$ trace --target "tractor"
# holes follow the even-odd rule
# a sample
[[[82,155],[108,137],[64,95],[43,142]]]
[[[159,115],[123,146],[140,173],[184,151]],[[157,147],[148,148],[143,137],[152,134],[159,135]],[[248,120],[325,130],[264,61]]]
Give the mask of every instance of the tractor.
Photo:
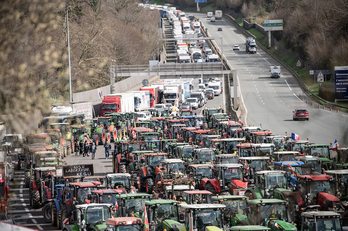
[[[202,137],[203,139],[201,147],[208,148],[214,148],[212,147],[217,148],[215,147],[214,146],[214,142],[213,144],[212,140],[216,140],[220,138],[222,136],[218,135],[213,135],[206,134],[202,135]]]
[[[239,162],[244,165],[244,175],[248,180],[251,183],[255,182],[254,181],[254,174],[256,171],[271,170],[273,169],[273,164],[269,156],[262,156],[260,157],[254,156],[250,157],[239,157]]]
[[[162,161],[166,160],[168,154],[166,153],[150,153],[148,154],[144,154],[144,159],[141,159],[141,163],[142,163],[146,164],[144,166],[139,168],[138,175],[139,182],[138,184],[139,188],[137,188],[141,191],[145,191],[148,193],[152,193],[155,189],[156,186],[154,182],[155,178],[157,174],[160,170],[159,167]]]
[[[213,202],[214,203],[218,204],[222,204],[226,206],[226,210],[224,210],[224,223],[227,225],[231,226],[235,226],[237,225],[236,221],[245,219],[247,212],[247,208],[249,207],[247,202],[248,198],[246,196],[234,195],[226,195],[222,196],[214,196],[211,198]]]
[[[268,227],[272,230],[276,231],[277,230],[297,230],[297,228],[291,219],[290,219],[288,202],[286,200],[272,199],[253,199],[247,201],[248,205],[247,211],[247,215],[236,216],[231,224],[243,225],[247,226],[248,225],[260,225]]]
[[[221,153],[227,154],[231,153],[229,154],[237,153],[238,151],[238,145],[245,142],[245,138],[223,138],[221,139],[215,139],[211,140],[212,144],[216,146],[216,148],[220,149],[221,151]],[[217,145],[218,143],[219,147]]]
[[[117,217],[127,217],[134,216],[140,218],[142,217],[142,215],[144,207],[146,201],[150,201],[153,196],[154,195],[142,193],[132,193],[130,194],[120,194],[116,196],[117,200],[118,208],[117,213]]]
[[[218,177],[220,184],[221,189],[221,193],[227,194],[240,195],[244,195],[245,192],[248,186],[248,181],[244,180],[243,171],[243,165],[241,164],[216,164],[215,167],[217,169]]]
[[[106,222],[111,216],[111,210],[112,204],[101,204],[94,203],[90,204],[72,204],[73,210],[70,217],[63,219],[63,225],[62,230],[64,231],[79,230],[83,231],[84,230],[92,230],[99,231],[106,230],[107,226]]]
[[[187,143],[173,142],[168,145],[168,151],[170,158],[180,158],[179,155],[179,151],[178,147],[182,146],[186,146],[190,144]]]
[[[171,199],[183,202],[186,201],[186,196],[185,191],[193,190],[194,188],[195,187],[191,184],[192,185],[186,184],[179,184],[175,185],[169,185],[165,186],[163,194],[163,199]]]
[[[111,117],[98,117],[94,119],[93,120],[92,125],[92,129],[91,133],[92,139],[97,143],[95,144],[100,144],[104,145],[107,140],[110,143],[111,140],[115,140],[115,134],[117,137],[117,133],[116,128],[113,123],[111,119]]]
[[[234,138],[243,138],[243,132],[242,125],[240,122],[228,120],[229,121],[222,121],[220,122],[220,126],[221,134],[223,138],[229,138],[227,137]]]
[[[325,144],[310,144],[304,146],[305,154],[306,155],[316,156],[320,158],[322,161],[322,167],[326,170],[332,170],[336,168],[336,166],[332,160],[333,158],[331,155],[330,150],[330,146]]]
[[[216,155],[216,163],[219,164],[235,164],[239,163],[239,156],[234,154],[218,154],[220,155]]]
[[[134,179],[134,175],[132,175],[128,173],[115,173],[111,174],[107,174],[106,177],[106,182],[107,188],[112,189],[118,189],[122,188],[123,189],[128,193],[135,192],[135,187],[133,186],[136,182],[135,183],[136,179]]]
[[[286,196],[290,204],[291,217],[298,225],[301,220],[301,213],[303,212],[317,210],[325,211],[329,210],[337,212],[345,216],[341,216],[341,220],[347,219],[346,215],[344,212],[346,208],[346,204],[342,203],[339,198],[336,197],[330,185],[330,181],[333,177],[329,175],[322,174],[320,175],[303,175],[297,176],[297,188],[292,192],[287,192],[283,194]]]
[[[271,157],[272,160],[275,161],[281,162],[282,161],[296,161],[299,155],[299,152],[297,151],[275,151]]]
[[[265,198],[267,199],[272,198],[285,199],[283,195],[290,191],[289,186],[287,179],[287,175],[285,171],[275,170],[271,171],[268,170],[264,171],[257,171],[254,176],[255,180],[255,185],[249,185],[249,187],[246,191],[245,194],[250,200],[255,199],[261,199]]]
[[[201,148],[199,149],[195,149],[194,155],[194,159],[196,164],[211,164],[215,162],[215,158],[218,153],[218,151],[217,149],[205,148]]]
[[[242,127],[243,131],[243,136],[241,137],[245,137],[246,141],[247,142],[253,143],[252,142],[252,137],[251,133],[254,132],[258,132],[262,131],[261,127],[255,126],[253,126],[245,127],[244,126]]]
[[[348,148],[337,148],[337,154],[336,169],[347,169],[348,167]]]
[[[322,231],[329,230],[342,231],[342,229],[340,219],[340,214],[337,213],[332,211],[311,211],[309,212],[303,212],[301,215],[301,227],[300,231],[319,231],[324,230]]]
[[[192,131],[198,130],[201,128],[197,127],[182,127],[180,130],[180,137],[184,143],[185,142],[192,143]]]
[[[285,142],[287,141],[288,137],[279,135],[269,135],[271,136],[266,136],[266,138],[267,142],[265,143],[271,143],[275,145],[275,150],[278,151],[285,151]]]
[[[270,131],[260,131],[256,132],[252,132],[250,133],[251,137],[251,142],[255,144],[260,143],[268,143],[267,137],[271,135],[273,133]]]
[[[179,219],[178,210],[178,202],[175,200],[171,200],[158,199],[154,200],[148,201],[145,202],[147,214],[148,214],[148,219],[150,226],[149,231],[162,231],[167,230],[171,231],[175,230],[180,231],[186,231],[184,223],[183,225],[180,221],[185,219]],[[179,217],[182,218],[184,217]]]
[[[253,152],[252,145],[252,143],[241,143],[237,145],[238,151],[237,150],[239,157],[248,157],[255,156]]]
[[[212,131],[208,130],[192,130],[194,131],[190,131],[192,132],[191,141],[190,143],[196,145],[203,146],[203,135],[207,135],[212,134]]]
[[[129,231],[139,231],[143,230],[143,224],[142,219],[134,217],[120,217],[116,218],[108,218],[106,222],[107,226],[106,230],[109,231],[122,231],[120,230]]]
[[[304,155],[305,147],[306,146],[312,144],[308,141],[308,137],[307,140],[291,140],[293,139],[288,140],[285,144],[284,149],[290,151],[296,151],[300,152],[300,155]]]
[[[275,146],[274,144],[262,143],[256,143],[258,144],[253,144],[251,145],[253,150],[254,155],[257,156],[272,156],[274,151]]]
[[[224,211],[226,208],[226,206],[222,204],[180,204],[181,210],[185,212],[185,217],[184,221],[187,230],[208,231],[219,231],[226,230],[224,223]]]
[[[194,152],[195,146],[191,145],[183,145],[181,146],[177,146],[178,158],[180,158],[184,161],[184,165],[186,166],[193,163],[194,161]]]
[[[187,169],[186,170],[187,173],[192,175],[194,180],[195,180],[195,188],[198,189],[204,189],[213,193],[214,195],[221,192],[220,182],[219,181],[215,176],[217,175],[213,165],[211,164],[196,164],[192,165],[188,165]]]
[[[307,165],[311,166],[312,171],[314,172],[323,173],[324,168],[322,166],[322,162],[321,158],[315,156],[305,155],[304,156],[300,155],[301,156],[296,156],[296,161],[300,161],[306,164]]]
[[[335,197],[336,196],[343,202],[344,200],[346,204],[348,200],[348,170],[346,169],[342,169],[340,170],[329,170],[325,171],[326,174],[331,176],[333,177],[331,181],[330,180],[331,187],[335,193]]]

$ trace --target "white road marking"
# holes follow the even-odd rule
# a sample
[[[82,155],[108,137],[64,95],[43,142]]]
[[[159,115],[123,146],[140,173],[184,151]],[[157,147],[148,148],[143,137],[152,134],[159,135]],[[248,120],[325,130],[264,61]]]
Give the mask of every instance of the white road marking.
[[[343,115],[341,116],[348,117],[348,115],[341,114]]]
[[[21,195],[23,193],[23,189],[22,189],[19,190]]]
[[[284,80],[287,85],[291,91],[292,91],[291,87],[289,85],[286,80]]]
[[[24,198],[20,198],[20,201],[24,202]]]
[[[25,208],[26,213],[27,212],[30,212],[28,208]],[[24,205],[25,207],[25,204]]]
[[[37,224],[37,221],[34,219],[32,219],[32,222],[35,224]]]
[[[43,229],[40,225],[36,224],[36,226],[37,226],[39,230],[43,230]]]
[[[21,193],[20,192],[19,197],[23,197],[23,194]]]
[[[302,102],[303,101],[299,98],[298,97],[294,92],[293,94],[298,100]]]
[[[23,206],[26,207],[26,205],[25,203],[22,203]],[[24,200],[24,199],[23,198],[23,200]],[[28,208],[26,208],[26,209],[27,209]],[[28,209],[28,211],[29,211],[29,210]]]

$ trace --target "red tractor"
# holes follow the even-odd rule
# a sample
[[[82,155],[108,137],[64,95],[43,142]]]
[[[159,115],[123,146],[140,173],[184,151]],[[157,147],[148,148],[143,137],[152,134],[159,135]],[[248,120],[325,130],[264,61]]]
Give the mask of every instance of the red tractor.
[[[198,189],[203,190],[201,189],[207,190],[213,193],[214,195],[221,192],[220,182],[219,181],[216,177],[217,173],[212,164],[192,164],[194,165],[189,165],[187,168],[187,173],[189,173],[192,175],[195,182],[195,188]]]
[[[307,211],[319,210],[324,211],[334,211],[343,214],[345,210],[345,206],[341,203],[340,199],[335,196],[333,192],[329,182],[333,177],[329,175],[321,174],[319,175],[303,175],[297,176],[297,188],[292,192],[286,192],[287,199],[290,203],[290,213],[292,220],[299,224],[301,217],[301,213]]]

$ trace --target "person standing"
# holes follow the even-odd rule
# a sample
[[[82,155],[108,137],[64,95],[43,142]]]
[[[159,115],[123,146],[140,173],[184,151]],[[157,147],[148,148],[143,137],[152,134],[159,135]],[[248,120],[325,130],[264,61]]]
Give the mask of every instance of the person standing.
[[[110,153],[110,149],[111,147],[109,143],[108,142],[107,140],[104,145],[105,151],[105,158],[108,159]]]
[[[86,154],[88,157],[88,150],[89,146],[87,142],[87,140],[85,140],[84,145],[83,158]]]
[[[80,145],[78,140],[76,140],[75,143],[75,155],[78,155],[79,153],[79,149]]]
[[[95,157],[95,154],[97,149],[97,145],[96,147],[95,143],[94,141],[91,147],[91,150],[90,150],[92,154],[92,159],[96,158]]]

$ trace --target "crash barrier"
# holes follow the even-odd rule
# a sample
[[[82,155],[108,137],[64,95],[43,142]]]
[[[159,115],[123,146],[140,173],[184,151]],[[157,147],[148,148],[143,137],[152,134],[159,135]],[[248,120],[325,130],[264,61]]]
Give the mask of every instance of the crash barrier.
[[[348,110],[348,107],[337,104],[327,101],[316,95],[311,91],[309,89],[307,86],[293,68],[292,68],[282,60],[274,54],[271,52],[265,47],[257,40],[256,41],[256,37],[239,25],[231,15],[226,14],[225,13],[223,17],[224,17],[230,21],[243,35],[247,37],[254,37],[258,47],[260,48],[266,53],[274,59],[290,72],[297,80],[301,88],[304,92],[309,98],[314,98],[318,103],[323,102],[327,105],[332,107],[335,108],[339,108]]]

